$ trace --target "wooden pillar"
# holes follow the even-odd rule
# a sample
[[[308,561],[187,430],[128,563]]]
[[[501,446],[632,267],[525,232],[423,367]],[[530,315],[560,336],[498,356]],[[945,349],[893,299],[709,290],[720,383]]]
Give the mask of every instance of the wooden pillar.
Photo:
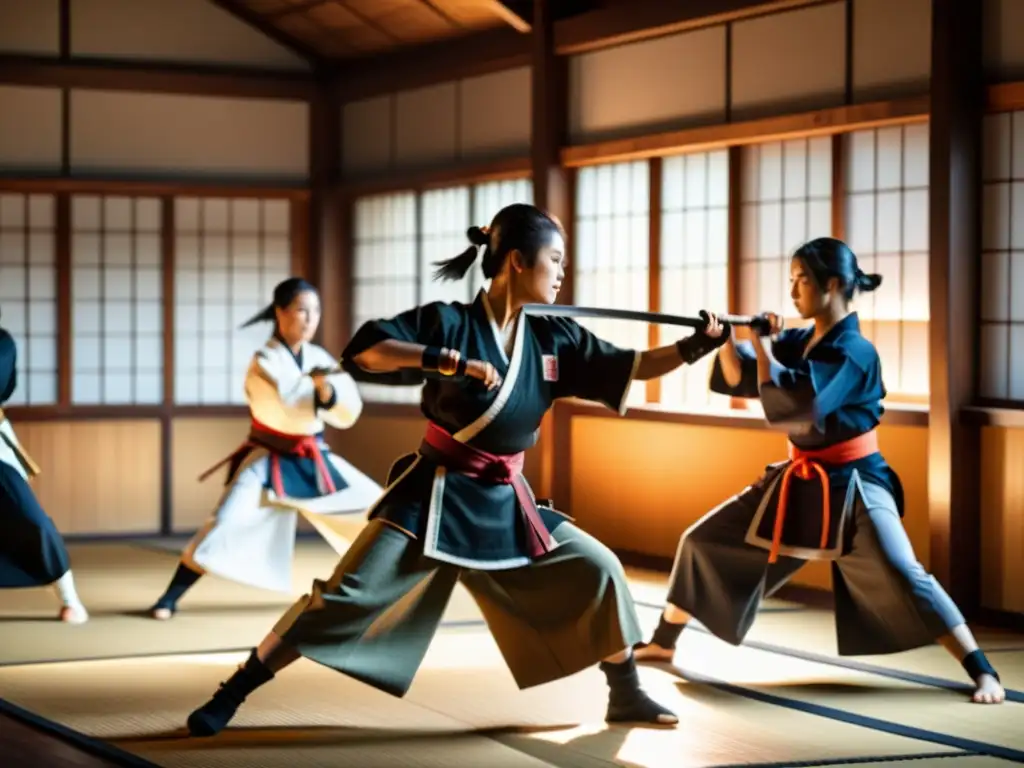
[[[323,310],[318,340],[331,354],[338,355],[347,339],[350,315],[345,276],[347,272],[344,244],[348,235],[342,216],[340,167],[341,161],[341,108],[334,89],[325,83],[320,83],[310,103],[310,197],[308,202],[306,271],[309,277],[319,288]]]
[[[555,55],[553,6],[555,0],[535,0],[532,39],[532,114],[531,145],[532,173],[535,205],[558,217],[570,235],[569,254],[574,253],[571,241],[573,210],[571,174],[560,164],[560,151],[567,138],[568,94],[567,59]],[[568,505],[567,484],[557,482],[555,478],[569,469],[556,458],[564,453],[565,445],[555,445],[568,441],[569,434],[555,434],[553,413],[549,413],[542,422],[540,436],[536,448],[541,454],[541,473],[538,494],[555,498],[556,505]],[[572,303],[574,260],[570,258],[570,266],[558,299],[560,303]]]
[[[981,215],[981,142],[985,95],[982,55],[982,3],[972,0],[933,0],[930,147],[929,267],[931,320],[929,336],[930,374],[929,468],[928,479],[931,538],[931,570],[968,616],[977,610],[980,600],[980,428],[961,423],[960,410],[972,402],[978,344],[977,314]]]

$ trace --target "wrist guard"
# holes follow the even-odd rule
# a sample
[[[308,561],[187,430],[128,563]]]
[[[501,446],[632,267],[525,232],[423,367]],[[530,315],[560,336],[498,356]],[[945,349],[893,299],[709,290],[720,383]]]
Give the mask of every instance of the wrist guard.
[[[684,363],[692,364],[725,344],[730,339],[731,329],[729,323],[723,323],[723,333],[718,338],[713,338],[707,335],[703,329],[699,330],[689,337],[676,341],[676,347]],[[707,317],[706,313],[702,311],[700,316]]]
[[[439,366],[442,348],[429,346],[424,349],[421,360],[421,367],[426,372],[440,373],[440,375],[453,377],[464,376],[467,368],[467,361],[465,357],[460,356],[455,372],[451,373],[444,373],[439,371]]]
[[[982,650],[978,649],[965,656],[962,662],[964,668],[970,678],[976,682],[982,674],[988,674],[998,681],[1000,681],[999,675],[996,672]]]

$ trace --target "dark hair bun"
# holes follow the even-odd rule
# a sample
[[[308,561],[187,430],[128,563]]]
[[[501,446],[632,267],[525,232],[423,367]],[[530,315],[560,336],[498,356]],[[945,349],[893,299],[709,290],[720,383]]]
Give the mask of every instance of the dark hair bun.
[[[472,244],[478,246],[486,246],[489,242],[489,236],[481,227],[475,226],[471,226],[467,231],[467,237]]]
[[[866,274],[862,272],[857,275],[857,286],[860,291],[865,292],[871,292],[878,288],[882,282],[882,276],[879,274]]]

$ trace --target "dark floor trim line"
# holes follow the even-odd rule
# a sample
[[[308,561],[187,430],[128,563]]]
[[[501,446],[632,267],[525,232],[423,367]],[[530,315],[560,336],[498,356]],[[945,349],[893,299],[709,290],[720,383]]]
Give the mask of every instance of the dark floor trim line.
[[[91,737],[31,712],[0,697],[0,712],[31,727],[71,744],[82,751],[115,763],[125,768],[160,768],[160,766],[102,740]]]
[[[719,690],[746,698],[818,716],[907,738],[938,744],[974,754],[995,757],[1018,763],[1024,763],[1024,751],[946,734],[858,714],[824,705],[800,701],[726,682],[716,678],[699,674],[677,666],[679,672],[687,681],[711,686]]]
[[[968,693],[973,692],[973,687],[969,683],[867,663],[810,652],[758,641],[745,640],[742,646],[803,660],[866,673],[921,685]],[[1024,703],[1024,692],[1015,689],[1005,688],[1007,702]],[[693,626],[687,628],[707,634],[711,634],[706,628]]]
[[[870,764],[886,762],[898,762],[955,758],[979,756],[977,752],[959,751],[957,752],[939,752],[912,754],[823,759],[819,760],[731,764],[714,766],[714,768],[817,768],[827,766],[838,766],[862,764]]]

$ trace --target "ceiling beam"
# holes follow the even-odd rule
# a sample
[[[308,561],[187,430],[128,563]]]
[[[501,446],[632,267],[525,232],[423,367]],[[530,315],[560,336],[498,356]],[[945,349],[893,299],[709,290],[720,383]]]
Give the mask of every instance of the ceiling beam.
[[[530,33],[532,28],[531,23],[523,18],[509,7],[501,0],[480,0],[482,6],[489,8],[499,17],[519,33]]]
[[[329,63],[326,58],[317,52],[307,44],[283,32],[265,18],[245,7],[237,4],[231,0],[208,0],[214,5],[225,11],[280,45],[307,61],[310,65],[319,70],[325,69]]]
[[[162,63],[116,60],[63,61],[50,57],[0,55],[0,84],[26,86],[215,96],[296,100],[309,100],[314,93],[315,85],[309,73],[287,73],[224,67],[196,66],[178,66]]]
[[[339,96],[345,102],[391,92],[530,65],[532,49],[530,36],[508,29],[498,29],[459,39],[410,47],[394,53],[340,65],[338,79]],[[553,22],[555,52],[559,55],[569,55],[707,27],[788,10],[822,4],[833,0],[633,0],[599,10],[585,12]]]
[[[555,23],[555,46],[558,55],[569,55],[653,38],[809,6],[824,4],[835,0],[634,0],[628,3],[618,4],[599,10],[583,13]]]

